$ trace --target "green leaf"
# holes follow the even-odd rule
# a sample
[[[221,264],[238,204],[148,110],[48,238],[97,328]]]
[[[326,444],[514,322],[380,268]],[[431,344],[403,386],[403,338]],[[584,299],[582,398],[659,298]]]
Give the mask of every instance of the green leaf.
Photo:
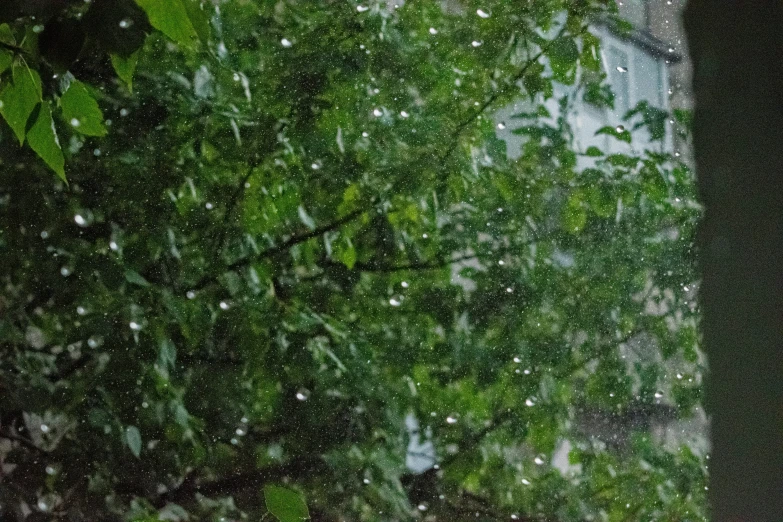
[[[270,513],[276,517],[281,522],[298,522],[309,519],[310,517],[307,505],[300,494],[287,488],[271,485],[267,485],[264,489],[265,504]]]
[[[27,133],[27,139],[30,147],[63,181],[67,181],[64,170],[64,158],[54,126],[51,109],[48,102],[44,102],[40,104],[36,121]]]
[[[594,146],[589,146],[591,147],[588,147],[584,154],[587,156],[592,157],[598,157],[603,156],[604,153],[598,148]]]
[[[85,85],[77,80],[72,80],[68,89],[60,99],[60,105],[62,109],[62,114],[66,122],[70,124],[76,132],[88,136],[106,136],[107,130],[103,123],[103,114],[97,103]]]
[[[4,50],[0,50],[0,74],[6,71],[12,65],[13,61],[13,55],[10,51]]]
[[[577,45],[573,38],[565,37],[560,37],[553,41],[547,53],[553,73],[554,78],[558,81],[565,84],[572,84],[574,79],[574,74],[577,60],[579,57],[579,50]]]
[[[140,455],[142,447],[142,440],[140,432],[138,428],[131,425],[126,427],[125,432],[125,441],[133,455],[138,458]]]
[[[357,252],[350,239],[341,234],[340,240],[333,245],[333,251],[335,258],[343,264],[350,270],[353,268],[357,260]]]
[[[195,45],[199,37],[198,32],[191,21],[188,8],[185,4],[189,0],[136,0],[136,2],[147,14],[150,24],[174,41],[183,45],[190,46]]]
[[[20,144],[24,143],[26,129],[28,120],[33,111],[42,99],[41,79],[37,72],[20,63],[15,63],[12,69],[12,82],[6,85],[0,92],[0,113],[14,132]]]
[[[596,131],[595,135],[599,135],[604,134],[612,136],[619,140],[624,142],[631,143],[631,135],[629,131],[622,126],[614,127],[609,126],[605,126]]]
[[[580,192],[576,192],[570,195],[563,211],[562,217],[565,230],[572,233],[577,233],[583,229],[587,221],[587,211],[583,202],[583,194]]]
[[[112,65],[119,78],[127,84],[129,90],[132,92],[133,88],[133,77],[138,61],[140,51],[139,49],[126,57],[119,54],[114,53],[110,55]]]
[[[125,271],[125,279],[129,282],[141,286],[146,287],[150,285],[148,281],[136,271],[129,269]]]
[[[195,31],[202,43],[207,43],[209,38],[210,33],[209,18],[207,12],[204,7],[204,3],[200,0],[183,0],[183,4],[188,13],[188,17]]]

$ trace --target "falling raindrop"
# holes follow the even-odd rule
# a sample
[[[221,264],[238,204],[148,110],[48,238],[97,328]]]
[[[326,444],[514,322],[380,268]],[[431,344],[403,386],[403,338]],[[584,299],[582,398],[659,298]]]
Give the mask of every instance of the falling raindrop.
[[[503,122],[499,122],[497,125],[497,129],[502,130],[506,128],[506,124]]]
[[[141,324],[138,323],[134,321],[131,321],[129,324],[130,329],[134,331],[140,331],[142,328]]]
[[[507,293],[513,293],[513,289],[511,287],[507,287],[506,290]]]
[[[625,127],[622,125],[618,125],[615,130],[617,131],[615,132],[621,133],[625,131]]]
[[[409,287],[409,283],[405,281],[403,281],[402,280],[401,285],[403,288],[407,288]]]
[[[310,393],[307,389],[301,388],[296,392],[295,396],[297,400],[302,401],[306,401],[309,399]]]
[[[355,9],[359,12],[365,12],[370,9],[368,8],[370,7],[360,5]]]
[[[81,123],[79,119],[75,118],[72,118],[69,123],[70,123],[71,126],[75,128],[79,127]]]
[[[521,363],[522,359],[520,357],[516,356],[514,357],[513,358],[513,362],[519,364],[517,363]]]
[[[449,415],[448,417],[447,415],[446,422],[449,424],[453,424],[457,423],[458,419],[456,415]]]
[[[50,427],[46,424],[41,424],[40,427],[40,431],[43,433],[47,433],[50,431]]]
[[[427,510],[427,505],[423,503],[419,503],[421,504],[418,504],[417,509],[422,512]]]
[[[524,485],[531,485],[531,483],[529,479],[523,478],[522,480],[521,478],[521,483]]]
[[[49,232],[45,230],[40,233],[41,240],[42,239],[47,239],[49,236]]]
[[[430,27],[429,29],[429,33],[432,35],[434,35],[438,34],[438,30],[433,27]]]
[[[658,399],[662,398],[664,394],[660,391],[656,391],[654,394],[654,396],[657,400]]]
[[[237,428],[235,431],[236,435],[239,436],[243,436],[246,434],[245,430],[241,428]]]
[[[409,113],[403,110],[403,111],[400,112],[400,116],[403,118],[407,118],[411,115]]]
[[[119,112],[120,116],[123,117],[127,116],[129,114],[129,110],[126,108],[122,108]]]
[[[89,347],[94,349],[98,347],[102,344],[103,340],[100,336],[92,336],[88,338],[87,343]]]
[[[676,376],[677,379],[680,380],[684,377],[683,376],[681,373],[677,373]]]
[[[280,42],[282,46],[286,48],[290,48],[293,44],[292,43],[289,39],[285,38],[282,38]]]
[[[212,210],[214,207],[213,203],[209,202],[205,203],[205,208],[208,210]]]
[[[364,477],[363,482],[365,485],[370,484],[370,480],[371,479],[365,478]]]
[[[616,69],[619,72],[623,73],[627,73],[629,68],[621,66],[617,66]]]
[[[531,370],[529,369],[525,369],[523,373],[526,375],[530,375],[531,374]]]
[[[383,113],[382,112],[380,109],[377,108],[373,110],[373,114],[375,117],[379,117],[382,116]]]
[[[316,170],[320,169],[320,165],[319,164],[314,162],[314,163],[311,164],[311,168],[312,170]]]
[[[482,45],[482,42],[475,40],[471,42],[471,44],[474,48],[478,47]]]
[[[56,471],[54,467],[50,465],[45,466],[45,470],[48,475],[54,475]]]
[[[219,304],[220,309],[225,311],[229,309],[230,308],[230,304],[229,303],[225,301],[221,301]]]
[[[149,403],[147,401],[143,401],[142,403],[142,407],[145,408],[145,409],[149,407]]]
[[[71,270],[69,267],[65,266],[63,266],[62,268],[61,266],[60,272],[63,277],[67,277],[71,274]]]
[[[478,9],[476,12],[478,16],[485,19],[490,17],[490,14],[481,9]]]
[[[77,306],[76,311],[78,315],[82,316],[86,315],[87,311],[85,307],[81,306]]]
[[[41,499],[39,499],[37,503],[37,506],[40,511],[44,511],[45,512],[49,510],[49,506],[45,500]]]
[[[186,292],[186,297],[189,299],[193,299],[196,297],[196,293],[193,291],[191,290]]]
[[[86,218],[80,214],[76,214],[74,217],[74,221],[78,226],[83,227],[87,226],[88,222]]]
[[[366,131],[361,133],[362,137],[367,138],[369,135]]]
[[[544,456],[543,455],[539,455],[534,458],[534,463],[539,466],[544,464],[545,462]]]
[[[531,407],[535,405],[535,401],[531,398],[529,398],[525,400],[525,405],[529,407]]]
[[[389,299],[389,304],[394,307],[398,307],[401,305],[401,301],[394,297]]]
[[[127,29],[133,25],[133,21],[130,19],[125,18],[127,19],[122,19],[119,23],[119,27],[123,29]]]
[[[239,442],[240,441],[236,438],[232,438],[230,441],[232,445],[237,445]]]
[[[119,247],[118,244],[114,241],[110,241],[109,246],[111,250],[116,251],[120,248]]]

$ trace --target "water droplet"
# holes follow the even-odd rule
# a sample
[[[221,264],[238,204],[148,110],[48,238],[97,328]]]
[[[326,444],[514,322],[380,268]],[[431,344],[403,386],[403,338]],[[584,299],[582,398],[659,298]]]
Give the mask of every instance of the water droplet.
[[[622,125],[618,125],[615,130],[617,131],[615,132],[621,133],[625,131],[625,127]]]
[[[512,520],[519,520],[519,516],[516,514],[512,514],[511,517]]]
[[[409,283],[405,281],[402,281],[401,284],[402,288],[407,288],[409,287]]]
[[[93,154],[96,158],[97,157],[101,156],[102,152],[101,149],[97,148],[93,150]]]
[[[672,53],[676,50],[674,48],[670,47],[668,48],[668,52]]]
[[[398,307],[401,305],[401,301],[395,298],[390,298],[389,300],[389,304],[394,307]]]
[[[297,400],[302,401],[307,401],[309,398],[310,393],[307,389],[301,388],[296,392],[295,396]]]
[[[83,227],[87,226],[88,222],[86,218],[80,214],[76,214],[74,217],[74,222],[79,226]]]
[[[205,208],[208,210],[212,210],[214,207],[213,203],[209,202],[205,203]]]
[[[534,463],[539,466],[544,464],[545,463],[545,459],[543,455],[539,455],[534,458]]]
[[[70,125],[75,128],[79,127],[80,125],[80,120],[76,118],[72,118],[70,121]]]
[[[196,293],[193,291],[191,290],[186,292],[186,297],[189,299],[193,299],[196,297]]]
[[[528,486],[526,485],[531,485],[531,483],[529,479],[524,478],[520,480],[522,484]]]
[[[129,324],[130,329],[134,331],[140,331],[142,328],[141,324],[138,323],[134,321],[131,321]]]
[[[423,235],[422,233],[422,238],[427,239],[429,237],[428,234],[424,233]]]
[[[78,315],[83,316],[87,314],[87,311],[85,307],[81,306],[77,306],[76,311]]]
[[[247,417],[243,416],[240,420],[240,422],[245,423],[245,425],[249,421]]]
[[[145,409],[149,407],[149,403],[147,401],[143,401],[142,403],[142,407],[145,408]]]
[[[380,109],[377,108],[373,110],[373,115],[377,117],[383,116],[381,115],[383,114],[382,111]]]
[[[506,124],[503,122],[499,122],[497,125],[497,129],[502,130],[506,128]]]
[[[506,290],[507,293],[513,293],[513,289],[511,287],[507,287]]]
[[[472,47],[476,48],[482,45],[482,42],[475,40],[471,42]]]
[[[119,112],[120,116],[123,117],[127,116],[129,114],[129,110],[126,108],[121,108]]]
[[[61,266],[60,272],[63,277],[67,277],[71,274],[71,270],[69,267],[65,266],[63,266],[62,268]]]
[[[125,18],[127,19],[122,19],[119,23],[119,27],[123,29],[127,29],[133,25],[133,21],[130,19]]]
[[[370,9],[369,8],[369,7],[361,5],[357,6],[356,10],[361,13],[361,12],[365,12]]]
[[[618,66],[617,65],[616,70],[621,73],[627,73],[628,71],[628,67]]]
[[[220,309],[226,311],[224,310],[228,310],[230,308],[230,304],[225,301],[221,301],[219,304]]]
[[[513,362],[518,364],[519,363],[522,361],[520,357],[516,356],[514,357],[513,358]]]
[[[37,34],[42,32],[44,30],[44,26],[39,24],[33,26],[32,31]]]
[[[363,482],[365,485],[370,484],[370,480],[371,479],[365,478],[364,477]]]
[[[230,441],[232,445],[237,445],[239,442],[240,441],[236,438],[232,438]]]
[[[498,263],[498,265],[502,266],[506,264],[505,263],[503,260],[499,260]]]
[[[41,424],[40,427],[40,431],[43,433],[47,433],[50,431],[50,427],[46,424]]]
[[[529,398],[525,400],[525,405],[529,407],[531,407],[535,405],[535,402],[533,398]]]
[[[403,110],[403,111],[400,112],[400,116],[403,118],[407,118],[411,115],[409,113]]]
[[[476,12],[478,16],[485,19],[490,17],[490,14],[481,9],[478,9]]]
[[[654,396],[657,400],[658,399],[662,398],[664,394],[660,391],[656,391],[654,394]]]
[[[39,510],[43,511],[47,511],[49,510],[49,506],[48,505],[43,499],[39,499],[37,503],[37,506]]]
[[[366,132],[362,132],[362,137],[366,138],[370,135]]]
[[[54,475],[56,471],[54,467],[50,465],[45,466],[45,470],[48,475]]]
[[[677,379],[680,380],[684,377],[683,376],[681,373],[677,373],[676,376]]]
[[[312,170],[316,170],[320,169],[320,165],[319,164],[314,162],[314,163],[311,164],[311,168]]]
[[[425,503],[420,503],[419,505],[418,503],[417,509],[422,512],[427,510],[427,505],[423,504]]]
[[[246,434],[245,430],[241,428],[237,428],[235,431],[236,435],[239,436],[243,436]]]
[[[457,423],[458,419],[456,415],[449,415],[448,417],[447,415],[446,422],[449,424],[453,424]]]
[[[111,250],[116,251],[120,248],[119,247],[118,244],[114,241],[110,241],[109,246]]]
[[[434,35],[438,34],[438,30],[433,27],[430,27],[429,29],[429,33],[432,35]]]
[[[49,236],[49,232],[45,230],[40,233],[41,240],[42,239],[47,239]]]
[[[280,42],[282,46],[286,48],[290,48],[293,45],[291,41],[286,38],[282,38]]]
[[[530,375],[531,374],[531,370],[530,369],[526,369],[522,372],[526,375]]]
[[[687,292],[688,290],[689,292],[689,286],[685,285],[687,286],[683,286],[683,290]]]

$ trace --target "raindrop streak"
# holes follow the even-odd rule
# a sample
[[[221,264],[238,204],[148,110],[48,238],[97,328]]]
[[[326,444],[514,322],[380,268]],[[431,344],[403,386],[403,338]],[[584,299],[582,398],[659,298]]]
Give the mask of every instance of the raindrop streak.
[[[280,42],[283,47],[285,48],[289,48],[293,45],[291,41],[286,38],[282,38]]]
[[[142,327],[141,326],[140,324],[134,321],[131,321],[129,324],[130,329],[134,331],[140,331]]]
[[[355,9],[359,12],[365,12],[370,9],[368,8],[370,7],[360,5]]]
[[[628,68],[626,67],[619,66],[615,68],[617,71],[622,73],[626,73],[628,72]]]
[[[521,481],[523,485],[530,485],[531,483],[528,479],[524,478]]]
[[[446,418],[446,422],[449,424],[455,424],[457,421],[457,417],[453,415],[451,415]]]
[[[482,45],[482,42],[474,40],[471,44],[474,48],[478,47]]]
[[[481,9],[478,9],[476,12],[478,16],[485,19],[490,17],[490,14],[486,12]]]
[[[663,397],[663,392],[659,391],[657,391],[654,393],[654,397],[657,399],[659,399]]]
[[[537,465],[543,465],[545,462],[543,456],[539,455],[534,458],[534,463]]]

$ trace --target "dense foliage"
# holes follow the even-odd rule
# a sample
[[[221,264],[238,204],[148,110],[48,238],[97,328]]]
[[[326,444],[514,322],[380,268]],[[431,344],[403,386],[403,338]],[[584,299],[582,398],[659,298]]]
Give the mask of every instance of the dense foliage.
[[[552,113],[553,83],[572,85],[571,94],[611,102],[590,25],[614,15],[614,4],[595,0],[463,1],[319,1],[282,0],[41,2],[10,2],[0,10],[3,51],[0,201],[0,346],[0,517],[4,520],[260,520],[272,502],[261,491],[281,484],[304,493],[313,520],[703,520],[705,480],[704,458],[678,437],[655,437],[651,426],[690,418],[699,404],[700,370],[693,302],[692,235],[697,214],[690,171],[666,152],[575,150],[568,120],[569,97]],[[527,99],[530,111],[517,117],[524,144],[512,161],[496,132],[493,111],[516,99]],[[438,465],[420,474],[406,466],[410,438],[432,441]],[[551,466],[553,453],[568,440],[571,471]],[[59,35],[83,35],[75,52]],[[405,425],[416,417],[419,432]]]

